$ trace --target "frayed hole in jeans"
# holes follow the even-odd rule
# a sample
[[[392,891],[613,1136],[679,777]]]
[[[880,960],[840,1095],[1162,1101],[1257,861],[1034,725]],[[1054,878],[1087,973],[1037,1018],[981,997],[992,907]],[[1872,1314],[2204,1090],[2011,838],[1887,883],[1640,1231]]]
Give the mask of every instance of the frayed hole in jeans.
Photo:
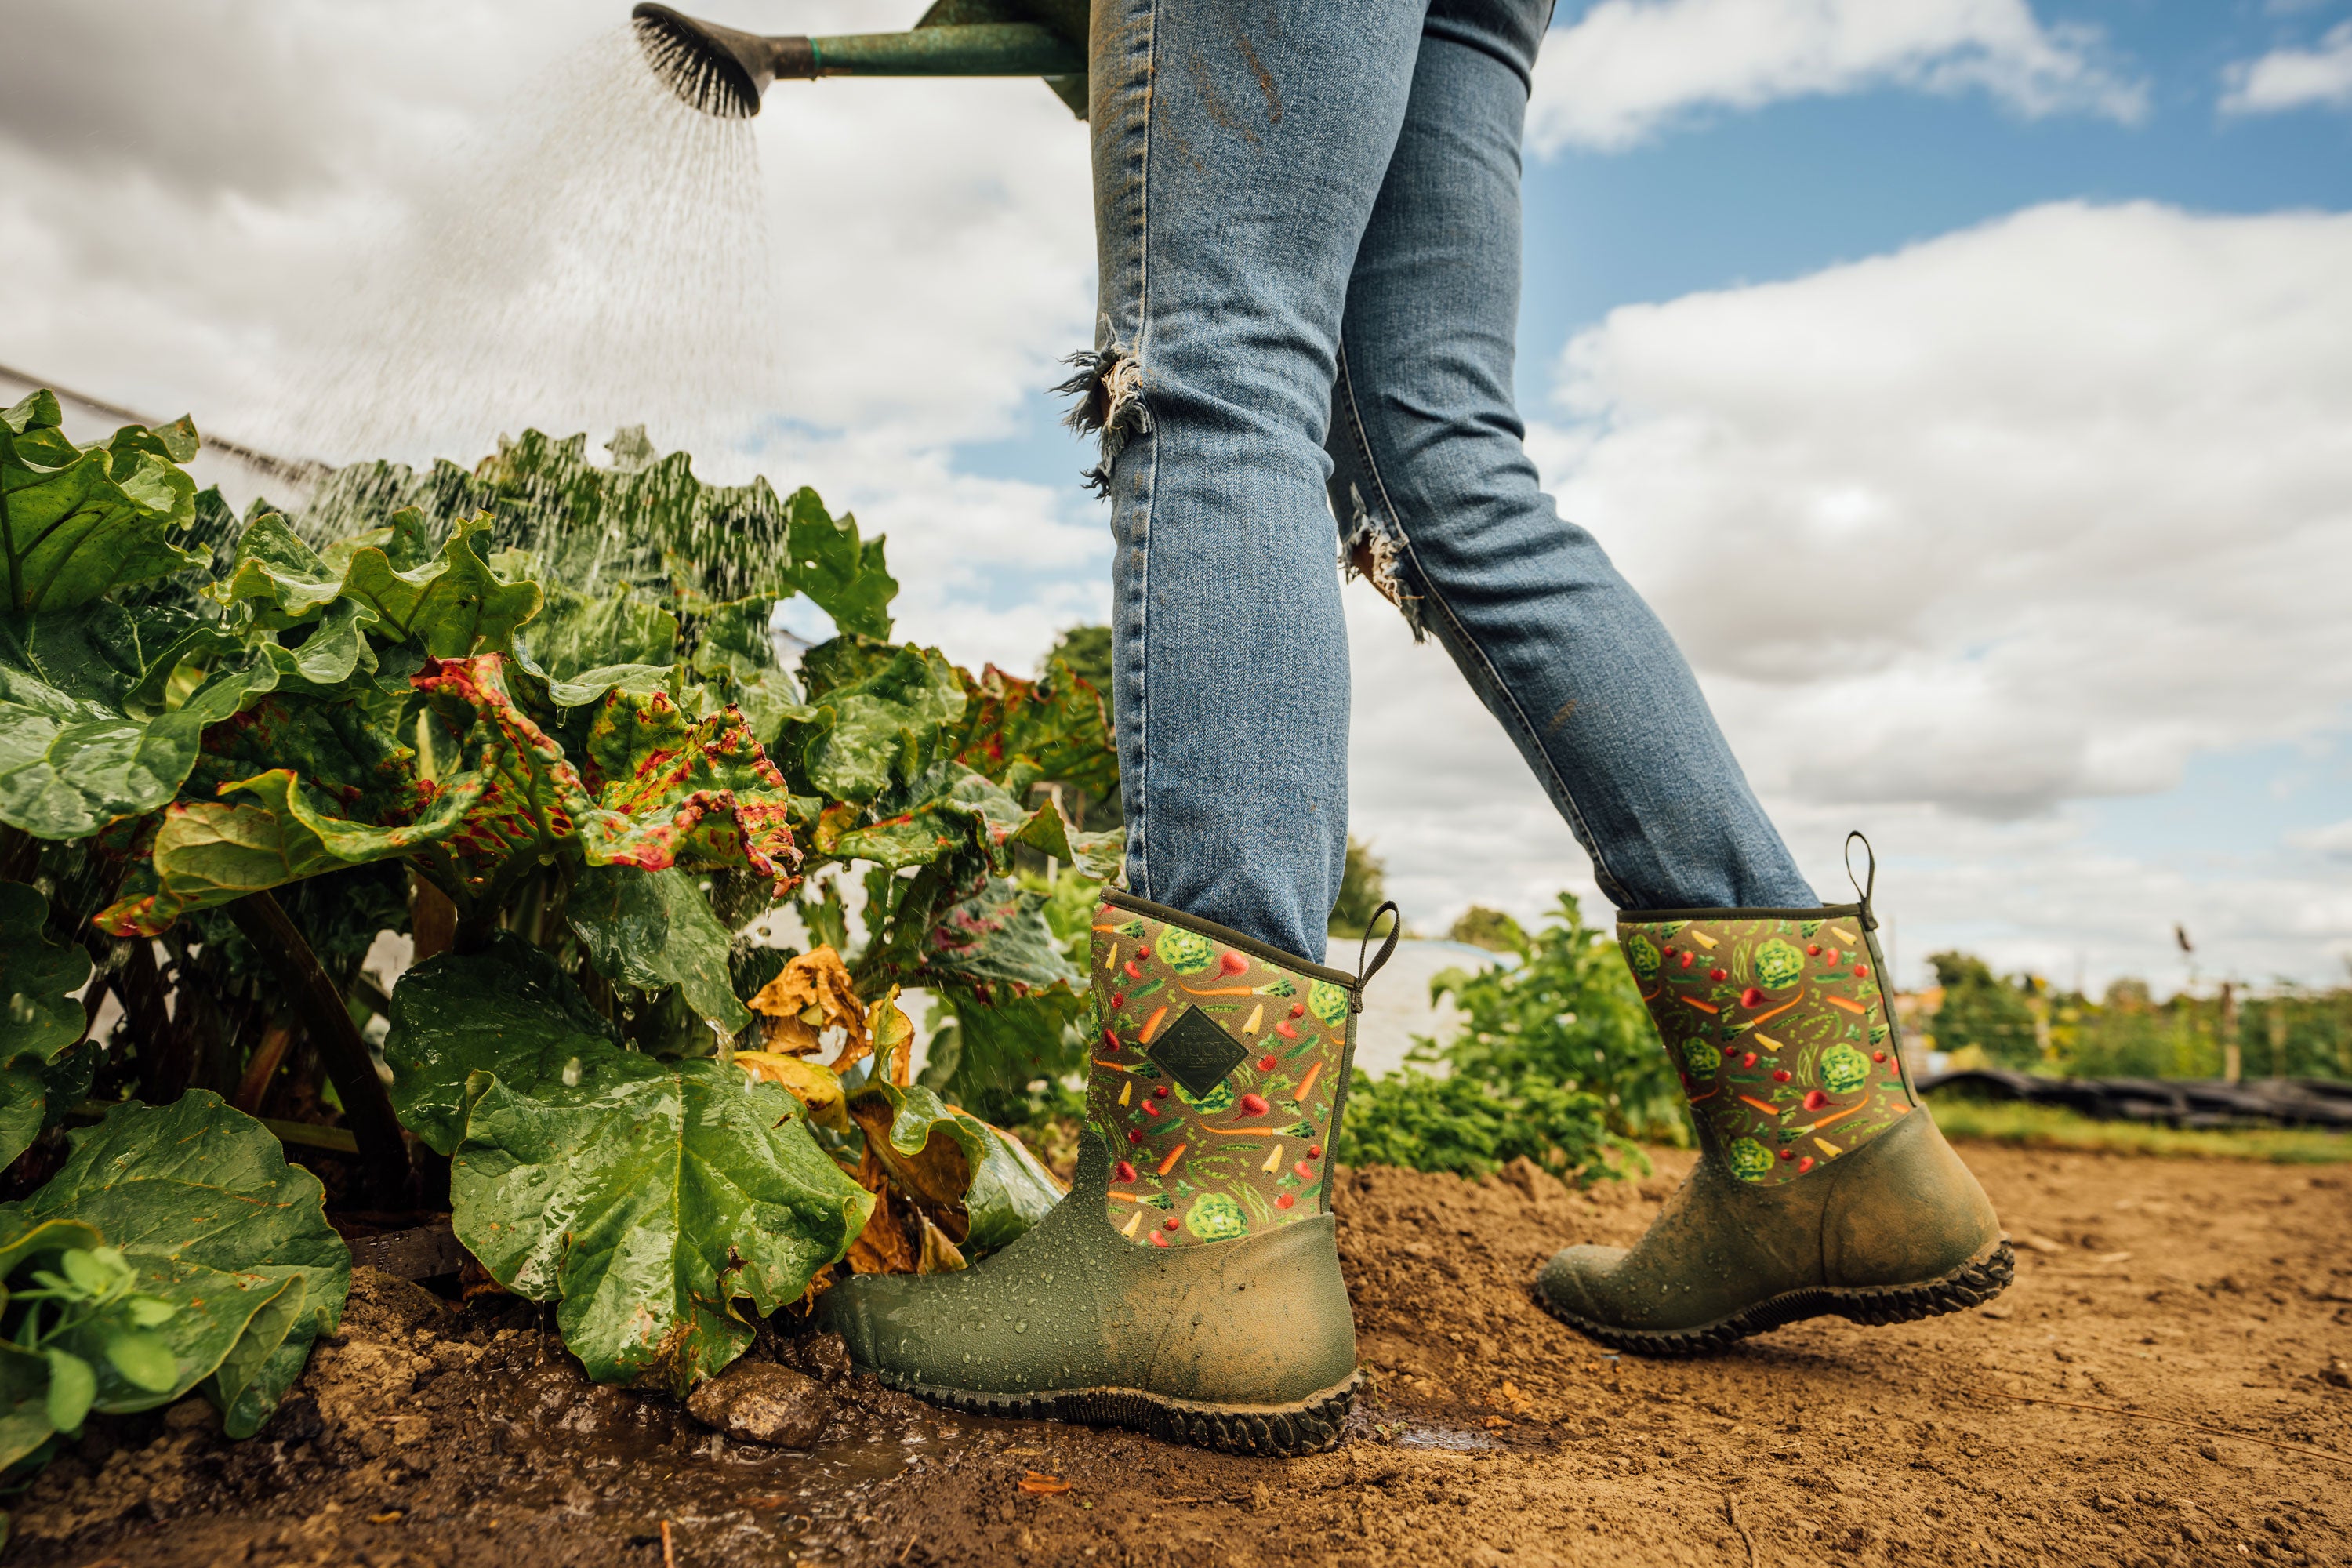
[[[1084,475],[1085,482],[1098,495],[1108,495],[1112,467],[1130,438],[1150,430],[1150,419],[1141,396],[1140,364],[1123,344],[1073,354],[1065,361],[1079,373],[1054,389],[1076,399],[1064,422],[1073,429],[1099,436],[1098,464]]]
[[[1401,611],[1417,643],[1425,639],[1425,630],[1420,611],[1420,600],[1407,583],[1402,541],[1397,532],[1373,518],[1358,485],[1349,484],[1350,509],[1342,541],[1341,564],[1347,577],[1362,577]]]

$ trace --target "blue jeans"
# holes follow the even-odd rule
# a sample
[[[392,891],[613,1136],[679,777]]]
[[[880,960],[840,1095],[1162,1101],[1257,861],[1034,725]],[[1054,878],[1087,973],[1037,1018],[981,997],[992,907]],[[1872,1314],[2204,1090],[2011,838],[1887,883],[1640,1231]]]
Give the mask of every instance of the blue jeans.
[[[1113,502],[1115,704],[1134,892],[1318,959],[1345,859],[1350,687],[1338,560],[1343,549],[1456,661],[1593,859],[1601,889],[1622,908],[1661,909],[1817,903],[1746,782],[1673,639],[1588,532],[1559,518],[1525,451],[1512,392],[1520,263],[1519,149],[1531,68],[1552,0],[1095,0],[1089,107],[1100,272],[1097,349],[1079,382],[1081,422],[1102,431],[1097,483]]]

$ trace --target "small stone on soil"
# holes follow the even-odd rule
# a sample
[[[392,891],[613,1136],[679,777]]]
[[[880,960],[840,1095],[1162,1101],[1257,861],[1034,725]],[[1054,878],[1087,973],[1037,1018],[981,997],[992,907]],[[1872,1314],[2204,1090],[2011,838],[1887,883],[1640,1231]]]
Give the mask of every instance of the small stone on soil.
[[[798,1449],[812,1447],[824,1430],[831,1410],[831,1400],[823,1388],[810,1377],[768,1363],[741,1362],[700,1386],[688,1398],[688,1410],[695,1418],[739,1440]]]

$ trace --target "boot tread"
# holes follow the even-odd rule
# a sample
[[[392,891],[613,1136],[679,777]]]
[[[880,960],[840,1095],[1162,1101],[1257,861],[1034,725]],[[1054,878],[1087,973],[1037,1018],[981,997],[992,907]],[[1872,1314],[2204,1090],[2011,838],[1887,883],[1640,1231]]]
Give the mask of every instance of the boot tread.
[[[1333,1388],[1291,1405],[1262,1407],[1230,1406],[1184,1400],[1129,1387],[1042,1391],[1034,1394],[982,1393],[926,1384],[878,1368],[874,1374],[888,1386],[931,1403],[972,1415],[1012,1419],[1034,1419],[1121,1427],[1167,1441],[1244,1456],[1295,1458],[1337,1447],[1363,1376],[1359,1371]]]
[[[1687,1330],[1649,1331],[1612,1326],[1588,1320],[1558,1305],[1539,1289],[1535,1292],[1539,1304],[1559,1320],[1589,1337],[1620,1351],[1663,1358],[1692,1357],[1722,1350],[1742,1339],[1812,1317],[1836,1315],[1865,1326],[1886,1326],[1970,1309],[1990,1301],[2008,1287],[2014,1275],[2014,1255],[2005,1233],[1965,1264],[1936,1280],[1898,1286],[1809,1287],[1768,1299],[1711,1324]]]

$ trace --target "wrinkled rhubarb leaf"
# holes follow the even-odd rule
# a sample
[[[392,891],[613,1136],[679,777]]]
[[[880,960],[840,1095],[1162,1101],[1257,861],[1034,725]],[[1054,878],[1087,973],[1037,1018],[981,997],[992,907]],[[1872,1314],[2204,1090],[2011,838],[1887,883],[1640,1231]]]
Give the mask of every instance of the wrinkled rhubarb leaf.
[[[414,679],[459,740],[458,770],[426,787],[406,778],[409,753],[354,712],[343,744],[311,748],[323,771],[312,779],[283,767],[219,785],[219,800],[175,803],[164,816],[152,854],[157,889],[121,901],[99,916],[100,928],[119,934],[159,931],[181,913],[331,869],[402,855],[413,858],[461,902],[497,905],[512,885],[555,852],[578,854],[587,865],[698,870],[742,865],[775,881],[787,881],[800,859],[789,828],[790,793],[749,733],[727,712],[694,721],[666,693],[611,689],[585,728],[581,767],[514,700],[500,656],[433,661]],[[312,738],[339,709],[301,710]]]
[[[257,1431],[304,1363],[313,1340],[338,1324],[350,1279],[350,1251],[323,1217],[323,1190],[315,1176],[288,1165],[277,1137],[206,1090],[190,1090],[170,1107],[121,1104],[97,1127],[73,1133],[73,1153],[58,1175],[14,1210],[25,1220],[66,1219],[93,1226],[139,1270],[139,1289],[178,1309],[154,1331],[170,1345],[177,1373],[169,1389],[140,1387],[106,1359],[102,1340],[62,1342],[98,1369],[98,1410],[125,1412],[157,1407],[198,1385],[224,1411],[226,1430],[238,1437]],[[0,1230],[15,1216],[0,1210]]]
[[[1004,785],[1015,796],[1025,796],[1030,785],[1043,779],[1066,784],[1097,797],[1117,789],[1118,763],[1102,696],[1058,658],[1054,658],[1045,679],[1032,681],[1009,675],[992,665],[968,686],[966,706],[952,737],[956,760]]]
[[[49,943],[42,934],[48,902],[37,889],[21,884],[0,882],[0,1168],[11,1163],[42,1132],[47,1108],[44,1068],[84,1035],[86,1015],[75,994],[89,981],[92,965],[82,951]]]
[[[1066,1189],[1020,1141],[946,1103],[929,1089],[875,1083],[849,1095],[848,1112],[866,1136],[868,1149],[884,1163],[895,1186],[920,1205],[954,1241],[968,1248],[989,1251],[1007,1244],[1036,1223],[1059,1202]]]
[[[731,1038],[749,1027],[753,1016],[733,992],[729,963],[731,933],[717,921],[692,879],[674,868],[650,872],[622,866],[585,867],[565,904],[564,915],[600,974],[648,992],[676,988],[685,1003],[716,1032]]]
[[[394,993],[391,1027],[383,1052],[393,1075],[389,1094],[402,1124],[438,1154],[452,1154],[464,1135],[467,1078],[478,1071],[527,1084],[577,1075],[593,1047],[620,1046],[610,1025],[549,955],[509,933],[498,931],[480,953],[442,955],[409,971]]]
[[[479,650],[507,652],[517,628],[539,612],[542,595],[536,582],[507,582],[493,572],[484,553],[489,546],[491,527],[483,520],[458,521],[436,558],[404,568],[393,558],[403,542],[415,538],[420,524],[414,513],[396,514],[389,538],[352,550],[341,562],[331,562],[300,539],[282,518],[268,512],[255,519],[241,539],[236,570],[222,590],[228,602],[250,606],[259,624],[275,628],[298,625],[344,601],[365,612],[362,626],[389,643],[414,643],[431,658],[461,658]]]
[[[889,635],[888,605],[896,593],[881,540],[862,541],[854,518],[832,518],[814,493],[804,489],[781,500],[763,479],[733,488],[696,479],[686,453],[656,457],[640,430],[623,430],[607,447],[615,461],[608,468],[587,461],[585,437],[556,438],[529,430],[468,471],[446,461],[421,473],[393,464],[355,465],[332,475],[311,503],[310,526],[327,531],[380,524],[400,508],[415,506],[437,535],[480,511],[491,518],[497,551],[520,551],[530,560],[530,574],[575,593],[600,597],[625,589],[635,597],[684,609],[756,597],[776,600],[804,593],[847,632],[878,637]]]
[[[194,518],[195,485],[179,466],[195,456],[199,439],[187,419],[155,430],[126,426],[105,443],[79,447],[62,434],[60,407],[55,395],[43,389],[0,413],[0,564],[5,564],[6,610],[18,614],[66,610],[98,600],[110,589],[167,575],[201,561],[175,541]]]
[[[1005,987],[1015,997],[1057,984],[1075,988],[1084,982],[1045,917],[1045,895],[1023,889],[1008,879],[992,878],[980,893],[950,908],[931,930],[924,967],[928,974],[948,984],[961,983],[984,988]]]
[[[811,651],[803,660],[803,674],[810,688],[808,720],[787,725],[779,742],[780,752],[794,757],[813,788],[834,800],[870,803],[893,787],[909,785],[940,759],[944,726],[961,716],[964,700],[960,671],[936,650],[910,647],[880,650],[887,658],[871,659],[868,650],[845,638]]]
[[[598,668],[630,665],[669,667],[678,658],[679,628],[676,616],[661,605],[631,596],[625,588],[602,597],[551,587],[541,611],[517,636],[518,653],[524,652],[553,679],[570,679]]]
[[[761,1314],[799,1297],[818,1271],[841,1257],[865,1225],[871,1199],[815,1146],[798,1100],[782,1089],[712,1060],[666,1061],[623,1049],[597,1027],[593,1010],[545,956],[509,937],[478,955],[440,957],[413,970],[397,989],[386,1052],[403,1119],[431,1143],[461,1128],[451,1166],[457,1236],[505,1288],[535,1300],[558,1300],[565,1340],[595,1378],[683,1391],[739,1356],[753,1336],[734,1301],[748,1297]]]
[[[225,650],[215,634],[171,610],[131,613],[103,601],[55,614],[0,618],[0,821],[46,839],[89,837],[113,819],[152,812],[173,797],[198,760],[205,730],[278,685],[285,649]],[[176,709],[161,712],[149,695],[192,648],[211,659],[207,674]]]

